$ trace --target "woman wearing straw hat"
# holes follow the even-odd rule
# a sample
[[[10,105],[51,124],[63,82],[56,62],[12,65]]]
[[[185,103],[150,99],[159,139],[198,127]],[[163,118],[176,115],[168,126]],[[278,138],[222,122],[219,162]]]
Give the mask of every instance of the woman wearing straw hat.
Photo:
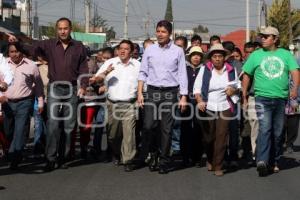
[[[238,100],[237,91],[238,93],[238,77],[236,71],[232,66],[225,62],[225,58],[226,52],[221,44],[214,44],[211,48],[208,54],[208,61],[203,68],[201,68],[195,81],[194,88],[194,94],[197,102],[197,106],[201,113],[202,118],[201,119],[201,123],[203,134],[203,147],[207,156],[207,167],[209,171],[213,171],[216,176],[223,176],[222,166],[228,135],[228,125],[233,116],[232,109],[232,104]]]

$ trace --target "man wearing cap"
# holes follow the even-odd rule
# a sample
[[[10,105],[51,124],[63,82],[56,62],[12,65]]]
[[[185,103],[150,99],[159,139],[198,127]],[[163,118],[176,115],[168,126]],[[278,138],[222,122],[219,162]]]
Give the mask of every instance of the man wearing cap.
[[[269,167],[275,172],[279,171],[278,162],[282,152],[283,135],[282,132],[284,120],[285,108],[285,104],[288,96],[294,100],[297,96],[297,91],[299,80],[299,67],[296,62],[296,61],[289,51],[278,47],[279,41],[279,33],[276,28],[269,26],[261,31],[260,35],[262,39],[262,48],[252,53],[244,65],[243,68],[244,73],[242,82],[243,90],[243,97],[244,105],[247,105],[247,91],[252,77],[254,81],[255,107],[259,122],[259,131],[257,139],[256,158],[259,176],[264,176],[268,174]],[[289,93],[289,75],[290,73],[294,83],[296,83]]]
[[[138,81],[139,79],[138,92],[138,102],[141,107],[144,107],[145,114],[144,125],[144,134],[152,134],[155,127],[160,126],[161,130],[160,141],[158,142],[160,155],[159,164],[159,173],[164,174],[168,173],[168,165],[170,162],[171,130],[173,122],[174,110],[172,106],[178,101],[177,96],[179,88],[180,97],[179,106],[183,112],[186,104],[186,96],[188,93],[187,84],[187,76],[184,51],[181,48],[175,45],[170,39],[172,32],[172,24],[165,20],[158,22],[156,29],[156,33],[158,44],[154,44],[147,48],[143,56]],[[147,100],[144,106],[144,98],[142,94],[144,82],[147,84]]]

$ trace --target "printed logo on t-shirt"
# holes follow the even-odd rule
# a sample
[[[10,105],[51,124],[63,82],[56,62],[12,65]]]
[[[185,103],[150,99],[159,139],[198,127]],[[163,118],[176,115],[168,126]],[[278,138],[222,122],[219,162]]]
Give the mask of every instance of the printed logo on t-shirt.
[[[265,58],[264,58],[261,63],[261,68],[264,75],[270,79],[278,78],[279,76],[280,78],[284,71],[284,65],[283,61],[279,58],[275,56],[269,56]]]

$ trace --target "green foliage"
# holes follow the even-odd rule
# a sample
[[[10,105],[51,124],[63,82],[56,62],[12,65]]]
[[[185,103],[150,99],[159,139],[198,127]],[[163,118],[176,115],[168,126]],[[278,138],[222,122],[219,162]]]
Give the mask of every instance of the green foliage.
[[[91,19],[90,24],[95,27],[99,28],[101,27],[103,28],[103,32],[107,33],[106,34],[106,40],[109,41],[110,39],[114,39],[116,35],[116,32],[115,32],[113,27],[112,27],[107,24],[107,20],[103,19],[102,16],[101,16],[96,12],[93,18]]]
[[[172,4],[172,0],[168,0],[167,5],[165,16],[165,20],[168,20],[169,22],[173,22],[173,17]]]
[[[281,46],[287,48],[289,45],[289,34],[288,19],[289,21],[288,14],[288,0],[274,0],[272,5],[268,11],[268,17],[267,19],[268,25],[276,27],[279,31],[280,32],[280,36]],[[293,38],[299,37],[300,33],[300,11],[295,9],[292,9],[291,14],[292,30],[293,34]]]

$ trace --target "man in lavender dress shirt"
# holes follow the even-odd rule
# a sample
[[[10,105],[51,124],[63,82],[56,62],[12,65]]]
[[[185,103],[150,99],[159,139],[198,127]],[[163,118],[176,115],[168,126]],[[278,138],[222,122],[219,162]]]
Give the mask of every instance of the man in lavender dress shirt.
[[[156,170],[158,152],[160,152],[159,158],[160,157],[158,166],[160,175],[168,173],[170,159],[171,133],[172,125],[174,120],[173,118],[175,109],[171,107],[178,101],[177,95],[179,88],[180,100],[177,106],[179,106],[181,110],[184,110],[186,105],[186,96],[188,92],[188,85],[184,51],[182,49],[174,44],[170,37],[172,33],[172,24],[169,22],[164,20],[159,22],[156,27],[156,36],[159,43],[149,46],[146,50],[143,56],[138,81],[138,103],[145,110],[144,127],[144,131],[143,148],[147,148],[146,145],[149,145],[150,139],[152,142],[155,133],[154,129],[159,126],[160,132],[159,141],[155,140],[158,144],[158,148],[154,152],[152,148],[152,156],[149,167],[151,171]],[[145,101],[142,93],[144,83],[147,83],[147,89]],[[149,140],[146,143],[145,140]]]

